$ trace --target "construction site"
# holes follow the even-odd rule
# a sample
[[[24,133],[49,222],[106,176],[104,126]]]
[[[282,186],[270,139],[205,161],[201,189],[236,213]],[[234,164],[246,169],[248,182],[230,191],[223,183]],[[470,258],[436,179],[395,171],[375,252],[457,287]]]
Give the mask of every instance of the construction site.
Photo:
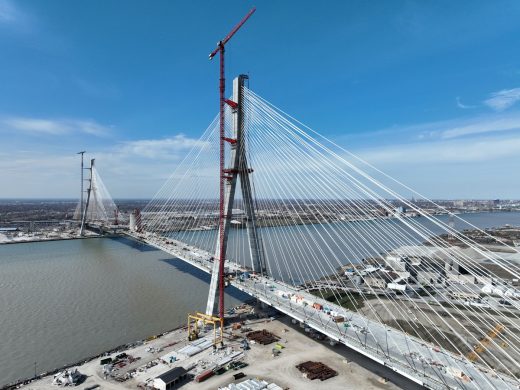
[[[4,387],[10,390],[26,386],[33,390],[82,385],[85,390],[114,389],[170,390],[180,388],[232,390],[429,388],[433,389],[518,388],[520,349],[520,271],[519,230],[509,225],[495,231],[482,230],[468,222],[472,229],[456,229],[453,221],[466,222],[440,205],[424,197],[429,210],[422,209],[412,197],[420,194],[303,124],[250,88],[250,74],[238,74],[232,81],[232,93],[226,90],[225,56],[230,41],[257,10],[253,7],[215,46],[208,59],[218,61],[218,114],[147,205],[122,214],[104,184],[92,158],[87,168],[81,151],[81,199],[73,215],[80,239],[104,234],[121,236],[140,247],[170,255],[159,261],[170,264],[178,260],[208,275],[207,301],[186,313],[186,325],[37,376],[31,379]],[[0,241],[8,243],[35,239],[32,220],[26,233],[15,226],[4,227]],[[250,298],[238,306],[225,298],[227,286]],[[48,233],[44,239],[73,237],[72,224]],[[127,283],[141,294],[149,284],[141,274]],[[131,305],[139,298],[130,298],[121,305],[129,312],[142,312]],[[123,267],[113,260],[107,264],[121,275]],[[186,298],[197,289],[191,285],[180,293]],[[437,209],[450,218],[434,218]],[[167,294],[176,305],[183,299]],[[136,326],[130,320],[122,328]],[[151,321],[155,314],[139,320]]]
[[[180,387],[187,389],[348,389],[398,389],[396,385],[388,381],[383,372],[379,375],[362,366],[340,345],[330,346],[330,340],[305,327],[293,324],[288,317],[276,315],[270,308],[265,312],[246,304],[229,310],[226,319],[229,323],[221,334],[219,329],[214,333],[213,324],[207,323],[194,332],[185,327],[138,342],[130,348],[120,348],[69,368],[79,373],[83,378],[80,383],[84,389],[100,388],[117,390],[128,389],[174,389]],[[26,383],[26,387],[32,389],[56,389],[56,377],[65,370]]]

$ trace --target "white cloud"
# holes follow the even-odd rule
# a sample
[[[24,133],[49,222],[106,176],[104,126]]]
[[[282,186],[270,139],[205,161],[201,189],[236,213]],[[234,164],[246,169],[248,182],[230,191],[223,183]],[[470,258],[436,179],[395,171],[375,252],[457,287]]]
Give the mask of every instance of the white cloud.
[[[449,139],[478,134],[490,133],[520,130],[520,112],[512,112],[507,114],[493,114],[474,116],[470,118],[456,119],[447,120],[400,126],[394,126],[380,130],[361,134],[355,136],[366,138],[381,137],[390,135],[395,136],[399,135],[399,139],[411,139],[425,141],[443,139]]]
[[[510,107],[516,103],[520,98],[520,88],[512,88],[514,89],[504,90],[492,93],[490,98],[484,101],[485,104],[491,108],[497,111],[502,111]]]
[[[456,101],[457,107],[461,108],[462,109],[472,109],[477,107],[473,105],[467,105],[462,103],[460,97],[456,97]]]
[[[98,170],[109,192],[116,197],[135,197],[152,196],[164,183],[192,147],[207,147],[207,143],[181,134],[165,139],[152,139],[131,141],[118,144],[102,149],[86,146],[85,163],[95,157]],[[14,184],[0,188],[0,197],[73,197],[79,194],[80,158],[74,151],[67,153],[42,151],[29,147],[27,151],[18,150],[6,152],[0,150],[0,181]],[[48,126],[42,126],[46,132]]]
[[[494,114],[480,115],[462,119],[452,119],[441,121],[430,122],[401,126],[397,125],[387,128],[357,135],[353,135],[349,137],[371,138],[375,136],[381,137],[390,135],[395,136],[399,135],[401,139],[411,139],[424,141],[433,140],[457,138],[477,134],[491,133],[520,130],[520,112],[513,112],[506,114]]]
[[[7,23],[11,23],[16,21],[19,17],[19,13],[11,1],[7,0],[0,0],[0,24]]]
[[[29,13],[23,12],[20,8],[20,4],[23,2],[16,2],[13,0],[0,0],[0,29],[8,29],[12,32],[20,33],[24,34],[25,33],[35,32],[35,28],[39,24],[37,19]]]
[[[180,134],[173,137],[162,139],[153,139],[130,141],[121,144],[117,151],[119,153],[125,155],[131,154],[131,155],[148,158],[156,158],[167,159],[178,158],[178,152],[197,147],[203,148],[209,146],[206,142],[196,139],[187,137],[183,134]]]
[[[497,116],[489,117],[478,117],[464,123],[459,124],[453,123],[455,124],[451,127],[438,132],[441,138],[446,139],[455,138],[469,135],[505,131],[520,129],[520,117],[519,113],[514,115],[505,116],[495,117]]]
[[[376,165],[405,163],[450,163],[491,161],[508,157],[518,162],[520,147],[520,112],[512,112],[507,114],[492,114],[476,116],[469,118],[423,123],[405,126],[395,126],[391,128],[363,134],[363,137],[377,135],[392,135],[389,145],[370,148],[361,148],[358,153]],[[396,139],[404,141],[396,143]]]
[[[197,168],[197,175],[215,176],[217,154],[213,152],[209,143],[181,134],[162,139],[147,139],[107,143],[91,137],[82,137],[81,149],[71,143],[59,147],[39,148],[30,137],[21,137],[16,151],[8,149],[8,142],[0,150],[0,181],[17,184],[0,190],[0,197],[30,194],[25,196],[74,196],[79,180],[79,157],[74,153],[85,148],[88,152],[87,160],[96,157],[96,163],[108,189],[116,197],[134,197],[151,196],[161,186],[193,147],[195,153],[202,150],[201,157],[202,161]],[[382,142],[389,141],[386,147],[362,148],[355,151],[357,155],[379,167],[396,171],[392,175],[401,178],[402,172],[416,172],[435,168],[440,170],[462,164],[467,164],[472,167],[464,175],[479,177],[479,167],[499,167],[519,163],[520,133],[512,131],[520,128],[520,111],[506,114],[491,114],[469,118],[425,123],[409,126],[399,126],[365,135],[373,137],[379,133]],[[53,144],[58,137],[75,132],[80,134],[105,133],[110,129],[93,121],[40,119],[21,117],[0,118],[0,131],[21,132],[47,135]],[[438,180],[444,176],[435,171],[432,180]],[[411,185],[421,174],[416,173],[409,181]],[[44,183],[60,183],[55,188]],[[423,134],[424,138],[418,139],[418,134]]]
[[[395,145],[389,147],[366,150],[357,153],[361,157],[374,165],[391,164],[401,164],[405,165],[414,164],[429,164],[472,163],[490,161],[506,158],[517,158],[520,147],[520,137],[516,137],[500,138],[486,137],[468,140],[454,140]]]
[[[109,190],[116,196],[151,196],[171,174],[182,159],[193,148],[194,153],[201,152],[202,159],[211,158],[216,153],[206,153],[211,147],[210,143],[181,134],[161,139],[146,139],[127,141],[115,141],[116,132],[111,132],[111,127],[103,125],[93,120],[73,119],[53,119],[17,116],[0,116],[0,136],[5,142],[0,145],[0,182],[8,182],[13,185],[0,189],[0,197],[32,196],[37,197],[60,197],[74,196],[80,172],[78,150],[87,150],[86,161],[94,158]],[[110,134],[110,138],[98,138]],[[11,145],[16,145],[14,150]]]
[[[77,133],[83,133],[96,136],[107,136],[111,131],[110,127],[102,125],[92,120],[64,119],[47,119],[24,117],[8,117],[0,120],[0,131],[19,131],[27,133],[49,135],[63,135]]]

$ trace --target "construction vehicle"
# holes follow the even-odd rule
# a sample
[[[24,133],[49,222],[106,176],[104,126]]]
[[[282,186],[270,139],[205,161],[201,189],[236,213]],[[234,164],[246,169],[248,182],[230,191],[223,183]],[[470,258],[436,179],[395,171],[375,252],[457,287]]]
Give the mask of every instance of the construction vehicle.
[[[248,339],[243,339],[241,343],[241,349],[245,350],[249,350],[250,348],[249,344],[247,340]]]
[[[199,330],[197,329],[193,329],[188,335],[188,340],[191,341],[197,340],[199,337]]]

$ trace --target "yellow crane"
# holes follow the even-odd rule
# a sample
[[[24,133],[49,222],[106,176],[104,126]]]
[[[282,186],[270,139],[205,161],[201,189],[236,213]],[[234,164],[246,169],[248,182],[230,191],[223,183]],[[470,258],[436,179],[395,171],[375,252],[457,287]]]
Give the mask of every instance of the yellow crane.
[[[198,339],[200,330],[199,328],[200,326],[204,327],[206,325],[213,325],[213,342],[215,346],[218,344],[223,342],[223,319],[213,316],[205,314],[198,312],[194,314],[188,314],[188,339],[191,341]],[[217,337],[217,325],[219,326],[220,330]]]

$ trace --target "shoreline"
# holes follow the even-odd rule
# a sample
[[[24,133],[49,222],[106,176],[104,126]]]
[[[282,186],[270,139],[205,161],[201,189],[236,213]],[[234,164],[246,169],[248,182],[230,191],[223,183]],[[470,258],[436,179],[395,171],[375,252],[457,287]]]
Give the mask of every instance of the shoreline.
[[[356,218],[347,220],[341,220],[327,221],[324,223],[317,221],[308,221],[296,223],[292,225],[276,225],[278,224],[259,226],[263,229],[282,227],[308,225],[332,225],[344,223],[354,223],[380,221],[390,221],[398,219],[399,217],[393,216],[387,216],[383,217]],[[30,240],[12,240],[0,241],[0,245],[17,244],[30,243],[73,240],[80,239],[102,238],[123,237],[126,235],[124,234],[112,233],[107,233],[103,234],[100,234],[88,236],[61,237],[45,238],[46,239],[37,238]],[[453,213],[453,215],[458,216],[469,214],[509,213],[520,212],[520,210],[515,210],[507,209],[505,210],[486,210],[470,211]],[[425,215],[403,215],[400,218],[416,218],[425,217]],[[436,217],[449,215],[449,213],[438,213],[436,214],[428,214],[429,217],[438,218]],[[202,231],[215,230],[213,229],[195,229],[197,228],[185,231]],[[243,229],[246,227],[240,226],[234,226],[235,229]]]
[[[14,240],[8,241],[0,241],[0,245],[21,244],[26,244],[46,242],[60,241],[77,240],[89,239],[98,238],[106,238],[117,237],[122,236],[117,234],[106,234],[104,235],[87,236],[81,237],[80,236],[74,237],[66,237],[54,238],[42,239],[28,240],[12,241]]]
[[[136,341],[123,344],[90,357],[83,358],[76,362],[67,364],[49,371],[41,373],[29,378],[19,379],[14,382],[5,385],[1,385],[0,390],[13,390],[19,388],[19,386],[29,384],[33,382],[55,374],[66,369],[74,367],[78,367],[93,360],[118,352],[124,351],[143,344],[147,341],[155,340],[181,329],[187,329],[187,325],[179,325],[179,326],[161,333],[154,335]]]

